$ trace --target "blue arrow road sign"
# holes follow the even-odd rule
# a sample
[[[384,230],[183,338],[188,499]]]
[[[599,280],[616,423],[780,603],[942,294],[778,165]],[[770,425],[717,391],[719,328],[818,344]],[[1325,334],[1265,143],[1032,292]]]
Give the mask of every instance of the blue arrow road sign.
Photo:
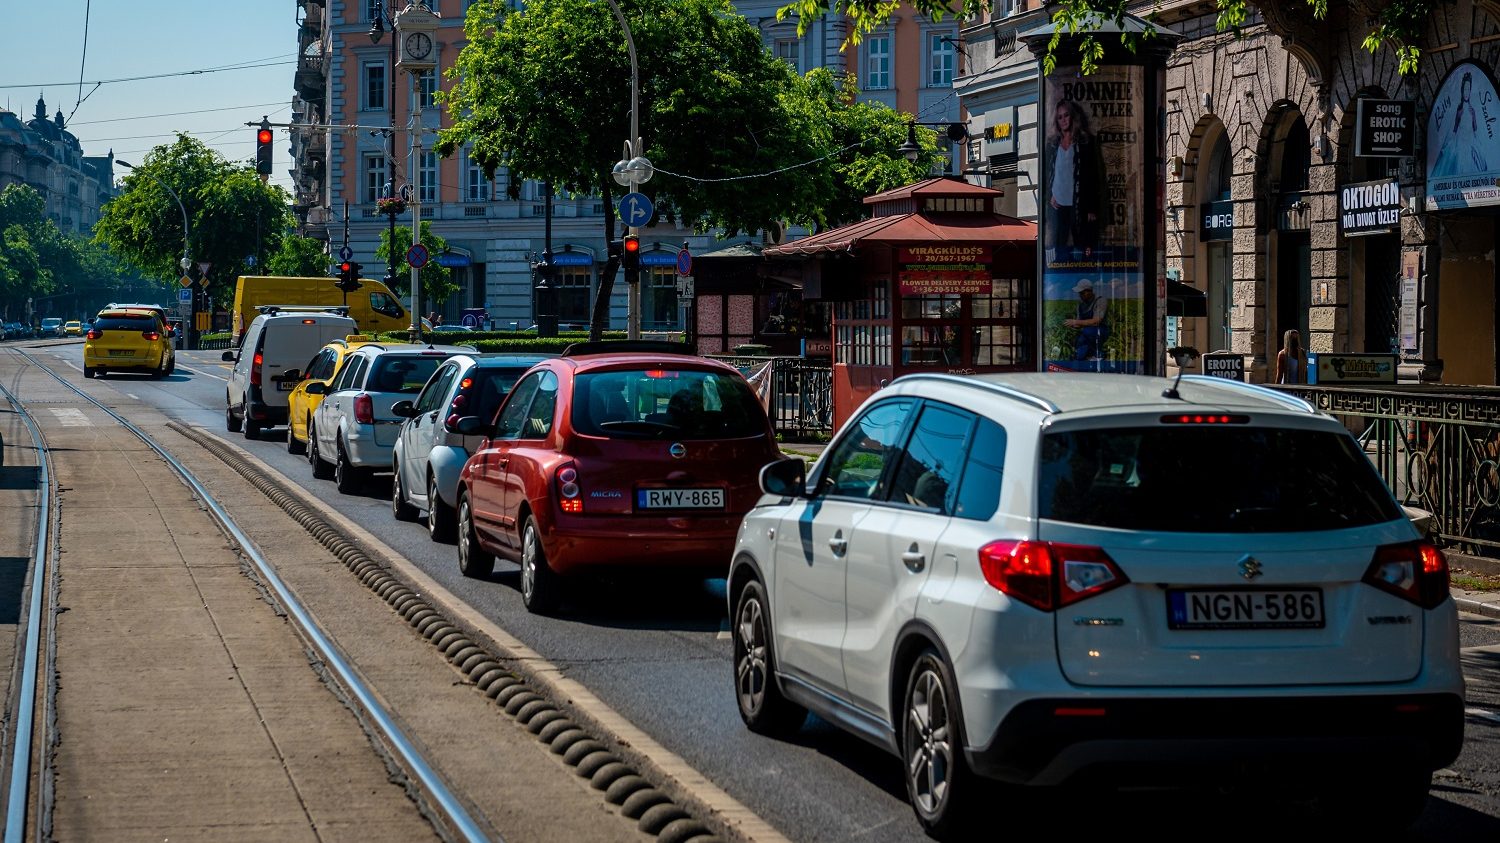
[[[339,257],[340,261],[347,261],[351,259],[353,254],[352,249],[347,246],[342,246],[339,252]]]
[[[638,227],[647,224],[651,218],[654,210],[651,200],[639,192],[631,192],[622,197],[618,205],[619,216],[627,226]]]

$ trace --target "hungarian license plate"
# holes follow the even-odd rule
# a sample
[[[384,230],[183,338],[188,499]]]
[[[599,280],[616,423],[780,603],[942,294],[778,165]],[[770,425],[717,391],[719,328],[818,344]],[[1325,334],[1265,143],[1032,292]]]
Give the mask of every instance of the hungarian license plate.
[[[725,505],[724,489],[710,488],[696,489],[675,488],[671,489],[637,489],[637,509],[723,509]]]
[[[278,391],[292,391],[297,385],[298,381],[292,380],[277,381],[277,387]]]
[[[1303,629],[1322,628],[1325,624],[1322,589],[1313,588],[1260,590],[1240,589],[1225,590],[1197,589],[1168,590],[1167,594],[1169,629]]]
[[[110,357],[135,357],[135,352],[130,349],[110,349]]]

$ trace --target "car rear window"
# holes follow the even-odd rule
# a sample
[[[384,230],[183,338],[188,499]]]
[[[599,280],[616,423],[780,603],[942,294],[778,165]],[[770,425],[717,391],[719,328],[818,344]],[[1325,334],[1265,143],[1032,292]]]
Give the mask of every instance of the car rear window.
[[[375,359],[372,370],[364,386],[368,391],[414,394],[419,393],[434,372],[444,361],[446,357],[431,355],[416,356],[412,355],[381,355]]]
[[[1174,426],[1059,432],[1043,436],[1039,480],[1039,516],[1046,519],[1093,526],[1147,531],[1252,533],[1314,531],[1364,526],[1397,519],[1402,514],[1372,465],[1350,437],[1335,432],[1267,427],[1182,427]]]
[[[118,330],[147,331],[153,329],[156,325],[156,320],[151,316],[143,314],[135,316],[99,317],[91,324],[91,328],[99,331]]]
[[[765,414],[758,400],[738,374],[698,370],[634,369],[587,373],[577,376],[572,406],[573,429],[584,435],[627,438],[715,439],[760,436],[766,432]]]
[[[460,390],[466,402],[476,402],[473,414],[483,419],[494,419],[505,397],[529,367],[476,367],[467,376],[473,381],[469,386]]]

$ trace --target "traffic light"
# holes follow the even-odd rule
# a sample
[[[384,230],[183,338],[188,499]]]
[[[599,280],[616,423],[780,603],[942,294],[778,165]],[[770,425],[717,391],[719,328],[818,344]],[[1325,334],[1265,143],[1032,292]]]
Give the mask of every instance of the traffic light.
[[[256,133],[256,167],[257,173],[263,176],[269,176],[273,169],[273,132],[267,119],[263,118],[261,124]]]
[[[339,266],[339,280],[335,282],[335,287],[346,293],[357,291],[362,285],[359,280],[362,270],[362,265],[356,262],[344,261]]]
[[[622,240],[621,265],[626,271],[638,270],[640,265],[640,243],[637,235],[627,235]]]
[[[607,254],[608,258],[621,259],[623,250],[623,241],[616,239],[608,242],[607,247]]]

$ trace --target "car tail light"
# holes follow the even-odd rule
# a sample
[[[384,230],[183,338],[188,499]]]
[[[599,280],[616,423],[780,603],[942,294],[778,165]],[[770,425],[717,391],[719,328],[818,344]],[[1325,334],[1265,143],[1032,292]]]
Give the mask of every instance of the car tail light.
[[[1362,581],[1427,609],[1435,608],[1449,596],[1449,569],[1445,557],[1435,545],[1425,541],[1379,546]]]
[[[86,335],[86,339],[91,340],[99,340],[103,335],[103,331],[96,329],[90,329]]]
[[[160,340],[160,333],[156,331],[143,331],[142,335],[145,340],[154,342]]]
[[[264,359],[262,352],[257,351],[253,357],[250,375],[250,383],[254,386],[260,386],[262,383],[262,367]]]
[[[1006,595],[1044,611],[1052,611],[1126,584],[1129,580],[1102,548],[1089,546],[1030,541],[996,541],[982,547],[979,552],[981,571],[989,584]]]
[[[373,399],[367,394],[361,393],[354,398],[353,407],[356,422],[363,424],[372,424],[374,421],[373,410]]]
[[[1207,425],[1234,424],[1248,424],[1251,417],[1243,415],[1183,413],[1163,416],[1160,422],[1168,424]]]
[[[583,502],[576,469],[572,465],[563,467],[557,471],[556,477],[558,488],[560,509],[564,512],[576,514],[583,512]]]

